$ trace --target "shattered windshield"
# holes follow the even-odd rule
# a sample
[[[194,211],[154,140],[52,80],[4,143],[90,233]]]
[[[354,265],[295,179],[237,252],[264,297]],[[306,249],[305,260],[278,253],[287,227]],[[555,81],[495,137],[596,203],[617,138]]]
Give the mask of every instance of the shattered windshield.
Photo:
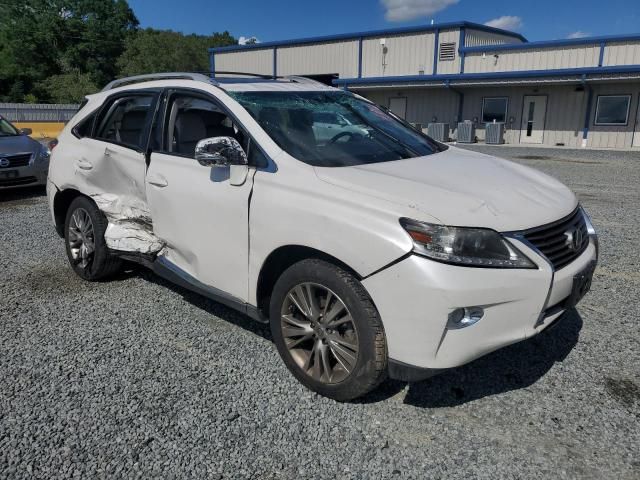
[[[327,91],[301,92],[272,91],[268,92],[228,92],[245,107],[272,139],[289,154],[304,162],[314,166],[329,167],[351,166],[390,161],[429,155],[445,150],[446,146],[438,143],[412,128],[409,124],[392,116],[376,105],[346,92]]]

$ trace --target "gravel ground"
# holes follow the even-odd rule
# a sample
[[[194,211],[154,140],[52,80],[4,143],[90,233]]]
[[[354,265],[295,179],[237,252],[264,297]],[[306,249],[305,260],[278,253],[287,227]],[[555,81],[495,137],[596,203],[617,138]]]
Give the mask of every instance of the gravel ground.
[[[144,269],[132,269],[109,283],[84,283],[67,266],[63,243],[53,231],[42,190],[0,193],[0,466],[0,478],[132,477],[259,478],[640,478],[640,344],[638,305],[640,290],[638,223],[640,219],[640,153],[480,147],[476,150],[507,156],[555,175],[573,188],[592,215],[601,236],[602,254],[591,294],[553,330],[421,383],[408,385],[389,381],[362,402],[340,404],[308,392],[286,371],[265,328],[224,307],[162,281]]]

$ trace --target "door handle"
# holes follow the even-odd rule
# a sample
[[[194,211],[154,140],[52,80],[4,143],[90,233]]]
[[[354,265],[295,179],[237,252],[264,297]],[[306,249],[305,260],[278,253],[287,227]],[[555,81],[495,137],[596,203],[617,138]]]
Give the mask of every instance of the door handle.
[[[93,167],[92,163],[87,160],[83,158],[79,159],[76,163],[76,165],[79,169],[88,171],[92,169]]]
[[[162,188],[168,186],[168,182],[164,176],[157,174],[153,174],[148,176],[147,181],[150,184],[154,186]]]

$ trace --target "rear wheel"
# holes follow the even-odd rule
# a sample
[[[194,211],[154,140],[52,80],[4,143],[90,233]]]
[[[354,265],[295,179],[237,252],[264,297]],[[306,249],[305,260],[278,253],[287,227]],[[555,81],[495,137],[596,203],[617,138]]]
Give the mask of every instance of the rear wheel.
[[[102,279],[112,275],[122,267],[122,261],[110,253],[105,243],[104,236],[108,222],[104,215],[91,200],[85,197],[76,197],[71,203],[67,212],[65,223],[65,240],[67,255],[71,266],[76,273],[85,280],[94,281]]]
[[[313,259],[301,261],[285,271],[275,284],[270,311],[271,330],[278,350],[288,368],[301,383],[322,395],[342,401],[350,400],[363,395],[375,388],[385,377],[387,357],[385,336],[378,313],[364,288],[356,278],[348,272],[328,262]]]

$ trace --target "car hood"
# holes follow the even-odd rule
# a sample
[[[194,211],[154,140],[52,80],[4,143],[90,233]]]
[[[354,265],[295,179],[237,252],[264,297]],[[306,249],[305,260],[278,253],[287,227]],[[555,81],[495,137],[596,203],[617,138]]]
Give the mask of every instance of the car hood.
[[[18,136],[0,136],[0,155],[33,152],[37,152],[39,148],[41,148],[39,143],[28,136],[24,135]]]
[[[536,170],[502,159],[453,147],[449,147],[446,151],[423,157],[351,167],[315,167],[316,174],[322,181],[398,205],[398,214],[428,221],[435,219],[443,224],[455,226],[470,226],[490,228],[503,232],[524,229],[547,224],[571,213],[577,206],[576,197],[565,185],[551,177]]]

